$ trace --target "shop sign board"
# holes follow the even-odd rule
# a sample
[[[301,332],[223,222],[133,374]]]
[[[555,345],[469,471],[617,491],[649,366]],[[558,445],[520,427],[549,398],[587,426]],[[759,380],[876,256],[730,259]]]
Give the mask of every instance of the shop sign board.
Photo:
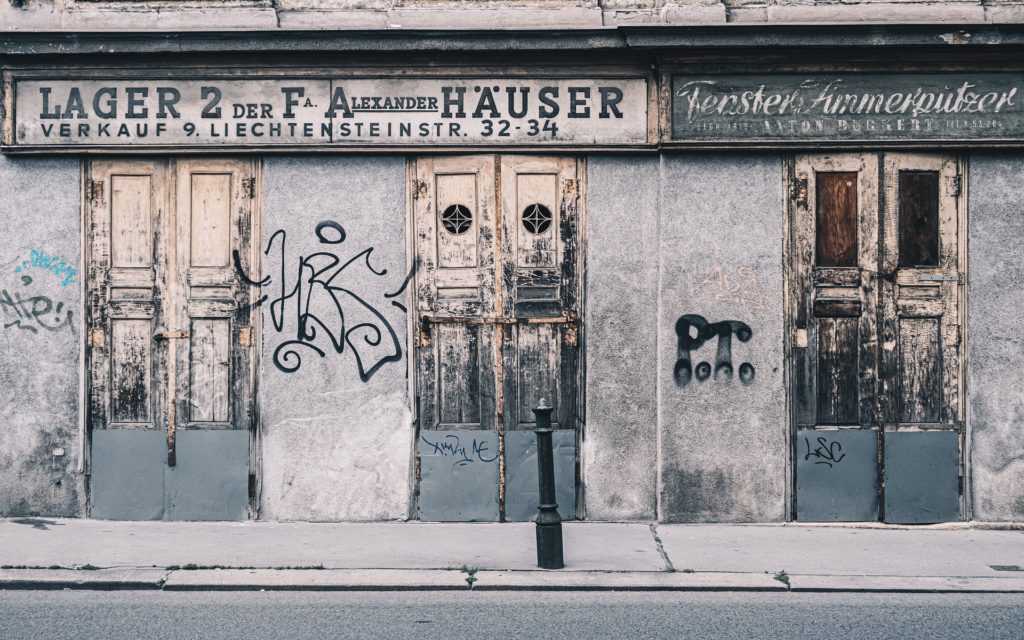
[[[836,74],[818,73],[803,75],[676,75],[672,77],[671,141],[686,143],[804,143],[889,142],[1024,142],[1024,74]]]
[[[389,145],[412,146],[527,146],[640,145],[648,143],[648,80],[640,78],[432,78],[305,78],[243,79],[58,79],[16,78],[13,83],[13,106],[5,146],[18,148],[66,146],[70,147],[363,146]]]

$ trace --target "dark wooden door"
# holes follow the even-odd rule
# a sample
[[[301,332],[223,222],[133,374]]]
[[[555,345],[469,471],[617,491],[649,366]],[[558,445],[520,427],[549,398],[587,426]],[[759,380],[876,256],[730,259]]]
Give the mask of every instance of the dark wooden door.
[[[794,161],[791,188],[792,261],[788,277],[790,284],[791,360],[797,519],[810,520],[940,521],[957,518],[957,485],[959,440],[955,436],[960,420],[960,326],[958,202],[959,178],[957,159],[939,155],[868,153],[800,156]],[[955,435],[935,438],[937,430]]]

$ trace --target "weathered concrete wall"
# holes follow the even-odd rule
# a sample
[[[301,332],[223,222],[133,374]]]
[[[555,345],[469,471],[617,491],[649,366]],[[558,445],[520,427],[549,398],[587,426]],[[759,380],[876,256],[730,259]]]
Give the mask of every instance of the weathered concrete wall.
[[[469,7],[461,0],[155,0],[127,4],[117,0],[5,0],[0,6],[0,31],[33,29],[68,30],[160,29],[165,30],[243,29],[401,29],[446,28],[593,28],[632,24],[696,24],[769,22],[780,23],[836,22],[950,22],[961,23],[1016,22],[1024,18],[1024,5],[1018,0],[478,0]]]
[[[0,254],[0,354],[0,484],[0,515],[82,516],[85,498],[84,476],[76,471],[80,462],[79,411],[79,360],[82,320],[80,312],[82,272],[80,244],[79,161],[73,158],[47,159],[19,159],[0,156],[0,226],[5,232]]]
[[[274,156],[265,160],[263,244],[271,249],[263,256],[262,275],[271,279],[262,289],[269,297],[263,308],[263,351],[260,383],[262,443],[262,518],[288,520],[372,520],[407,518],[410,498],[413,427],[407,388],[407,323],[405,294],[386,297],[402,289],[406,276],[406,178],[404,157]],[[306,319],[304,337],[299,328],[300,313]]]
[[[582,453],[587,518],[595,520],[656,519],[657,437],[657,295],[658,255],[652,250],[658,244],[658,157],[649,156],[595,156],[588,159],[586,314],[585,342],[587,359],[586,420]]]
[[[971,461],[974,519],[1024,521],[1024,370],[1021,365],[1024,348],[1024,225],[1024,194],[1021,189],[1024,178],[1024,157],[976,153],[970,157],[968,289],[968,408],[972,449]]]
[[[784,519],[787,462],[783,338],[783,223],[782,161],[780,156],[702,154],[669,156],[663,158],[659,256],[661,261],[658,364],[659,372],[660,475],[659,514],[664,521],[772,521]],[[700,338],[699,325],[720,323]],[[726,340],[731,342],[731,361],[723,348]],[[732,375],[726,375],[726,363],[731,364]]]

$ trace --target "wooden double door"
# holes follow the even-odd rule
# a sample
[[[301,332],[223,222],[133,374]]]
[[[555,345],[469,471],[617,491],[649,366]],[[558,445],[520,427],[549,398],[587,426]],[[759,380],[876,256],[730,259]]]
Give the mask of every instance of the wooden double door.
[[[552,421],[555,431],[562,516],[575,516],[575,431],[581,423],[579,293],[580,164],[574,158],[483,155],[418,158],[413,185],[416,266],[416,369],[419,430],[419,516],[425,519],[454,520],[527,519],[536,508],[536,460],[530,457],[536,408],[542,399],[553,408]]]
[[[790,197],[792,239],[790,273],[791,380],[795,429],[796,518],[802,520],[882,520],[890,522],[935,522],[959,519],[962,476],[963,387],[961,333],[963,270],[961,212],[964,185],[960,159],[940,154],[865,153],[797,156],[793,165]]]
[[[246,518],[249,505],[253,370],[253,315],[250,288],[238,275],[252,272],[255,166],[253,160],[214,158],[90,160],[85,187],[88,275],[88,341],[91,515],[102,518],[214,520]]]

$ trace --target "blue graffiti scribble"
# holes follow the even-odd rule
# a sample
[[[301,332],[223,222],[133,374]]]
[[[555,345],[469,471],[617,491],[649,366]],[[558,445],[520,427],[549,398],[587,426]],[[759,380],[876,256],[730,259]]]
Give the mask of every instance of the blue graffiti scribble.
[[[490,444],[485,441],[479,441],[475,438],[472,439],[472,444],[468,446],[461,444],[459,435],[447,434],[443,440],[432,442],[421,434],[421,440],[432,449],[432,454],[457,458],[452,466],[461,466],[475,462],[492,463],[499,457],[496,451],[493,456],[487,456]]]
[[[69,265],[56,254],[50,255],[40,250],[33,249],[30,253],[30,257],[15,268],[15,273],[20,273],[28,269],[30,266],[40,268],[53,273],[56,277],[61,278],[61,286],[65,287],[69,284],[75,282],[74,277],[78,274],[77,270]]]

